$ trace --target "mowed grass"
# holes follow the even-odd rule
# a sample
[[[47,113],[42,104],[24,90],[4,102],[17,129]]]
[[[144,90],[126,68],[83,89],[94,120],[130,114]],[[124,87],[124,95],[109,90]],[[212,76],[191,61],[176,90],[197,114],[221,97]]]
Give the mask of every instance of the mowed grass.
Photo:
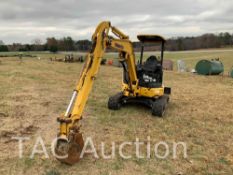
[[[225,76],[201,76],[188,73],[179,73],[175,71],[166,71],[164,75],[164,84],[172,88],[171,100],[164,118],[151,117],[151,110],[140,106],[127,106],[118,111],[110,111],[107,107],[108,97],[120,91],[122,70],[118,68],[109,66],[101,66],[100,70],[84,112],[82,123],[83,138],[92,137],[98,153],[102,152],[99,147],[101,142],[106,142],[106,154],[110,152],[111,142],[135,141],[136,136],[142,141],[147,141],[147,136],[151,137],[151,146],[160,141],[168,142],[170,150],[173,142],[186,142],[188,150],[188,158],[183,158],[182,149],[178,149],[178,158],[173,160],[172,151],[166,160],[154,157],[152,146],[152,157],[148,159],[136,159],[133,146],[124,148],[124,154],[132,154],[132,158],[127,160],[120,158],[117,151],[115,158],[110,160],[96,159],[91,155],[87,155],[77,164],[73,166],[68,166],[60,163],[53,157],[50,150],[51,140],[56,136],[58,125],[56,118],[65,110],[73,90],[78,79],[82,64],[78,63],[65,63],[48,61],[54,54],[44,53],[32,53],[39,56],[41,60],[34,58],[23,58],[22,62],[17,58],[1,58],[0,71],[0,119],[1,123],[0,134],[0,147],[1,151],[0,160],[0,174],[98,174],[102,175],[129,174],[166,174],[198,174],[202,175],[233,174],[233,105],[232,101],[233,95],[233,79]],[[233,63],[232,51],[198,52],[167,52],[164,57],[174,60],[183,59],[191,69],[199,59],[220,57],[224,64],[226,75]],[[43,155],[37,155],[34,160],[29,158],[37,136],[42,136],[50,158],[46,159]],[[23,158],[18,159],[18,142],[12,140],[11,136],[21,136],[30,137],[29,141],[24,142]],[[140,152],[145,155],[145,145]],[[109,54],[104,57],[108,58],[116,55]],[[55,55],[62,58],[65,53]]]

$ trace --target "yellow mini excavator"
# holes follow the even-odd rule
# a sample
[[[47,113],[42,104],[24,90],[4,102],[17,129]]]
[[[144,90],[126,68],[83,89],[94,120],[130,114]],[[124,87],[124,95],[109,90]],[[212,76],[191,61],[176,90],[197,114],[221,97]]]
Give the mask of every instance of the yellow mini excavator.
[[[126,103],[139,103],[150,107],[152,111],[152,115],[162,117],[169,100],[169,95],[171,92],[171,88],[163,86],[163,70],[162,66],[163,62],[163,55],[165,40],[164,38],[158,35],[139,35],[137,36],[141,43],[141,54],[137,64],[136,64],[134,51],[132,43],[129,39],[129,37],[116,28],[112,26],[110,22],[102,22],[97,27],[92,37],[92,41],[93,45],[91,50],[87,55],[86,60],[84,65],[76,88],[74,89],[72,97],[65,113],[57,119],[60,124],[60,127],[56,144],[55,151],[59,156],[57,159],[63,163],[72,164],[79,161],[81,152],[84,145],[83,137],[80,131],[80,121],[82,118],[83,111],[94,81],[101,63],[101,59],[102,59],[106,49],[109,48],[116,50],[119,54],[119,61],[121,62],[123,69],[123,79],[122,90],[117,94],[109,98],[108,105],[108,109],[117,110]],[[144,46],[149,43],[161,43],[161,55],[156,57],[155,55],[149,56],[143,63],[143,58]]]

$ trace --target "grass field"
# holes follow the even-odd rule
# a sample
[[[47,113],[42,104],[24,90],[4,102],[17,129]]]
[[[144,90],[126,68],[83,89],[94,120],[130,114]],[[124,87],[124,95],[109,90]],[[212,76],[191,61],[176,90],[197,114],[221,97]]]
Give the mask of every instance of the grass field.
[[[233,79],[226,76],[201,76],[188,73],[179,73],[175,71],[165,71],[164,84],[172,88],[171,100],[164,118],[151,117],[151,112],[147,108],[135,106],[124,107],[118,111],[110,111],[107,107],[108,97],[118,92],[121,87],[121,68],[102,66],[87,103],[82,124],[82,130],[85,138],[91,136],[96,146],[105,141],[109,152],[111,142],[134,141],[137,136],[141,140],[146,140],[149,135],[152,144],[161,141],[165,141],[169,143],[181,141],[187,143],[188,155],[187,159],[182,157],[182,149],[179,153],[177,159],[173,159],[171,155],[165,160],[153,157],[149,159],[138,159],[134,156],[130,159],[126,160],[117,156],[112,160],[96,159],[91,155],[86,155],[77,165],[69,166],[62,164],[52,157],[50,149],[51,140],[56,136],[58,125],[56,118],[65,110],[83,64],[76,63],[50,62],[49,57],[64,57],[64,53],[57,54],[41,53],[29,53],[36,55],[42,59],[24,57],[22,62],[16,57],[0,57],[0,121],[1,125],[0,132],[0,174],[33,174],[56,175],[70,174],[109,175],[127,174],[168,175],[172,174],[228,175],[233,174],[233,105],[232,101],[233,95]],[[220,58],[224,64],[225,68],[224,74],[227,75],[233,65],[233,50],[208,50],[210,51],[176,52],[166,52],[164,57],[175,61],[183,58],[189,68],[193,68],[198,60],[205,58]],[[29,158],[37,136],[42,136],[49,154],[51,158],[47,159],[43,155],[38,155],[33,159]],[[21,136],[30,137],[30,140],[24,142],[23,158],[18,159],[18,141],[12,140],[12,136]],[[125,154],[131,153],[133,149],[126,147]],[[109,54],[104,57],[115,57],[115,54]]]

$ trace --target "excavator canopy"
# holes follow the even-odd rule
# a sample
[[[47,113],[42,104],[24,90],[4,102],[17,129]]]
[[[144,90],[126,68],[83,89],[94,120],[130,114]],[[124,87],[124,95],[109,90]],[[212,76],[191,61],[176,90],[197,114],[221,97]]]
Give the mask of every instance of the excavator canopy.
[[[166,41],[162,36],[156,35],[139,35],[136,37],[140,40],[138,41],[145,42],[166,42]]]

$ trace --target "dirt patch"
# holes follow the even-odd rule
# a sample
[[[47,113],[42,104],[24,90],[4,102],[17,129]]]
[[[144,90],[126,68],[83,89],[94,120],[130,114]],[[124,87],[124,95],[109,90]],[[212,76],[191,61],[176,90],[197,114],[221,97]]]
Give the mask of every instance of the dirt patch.
[[[9,138],[13,137],[16,133],[13,131],[1,131],[1,135],[0,133],[1,137],[2,138]]]
[[[8,114],[6,113],[2,113],[1,111],[0,116],[0,118],[4,118],[8,117]]]
[[[0,135],[3,140],[4,143],[7,143],[16,141],[18,140],[13,140],[12,137],[20,135],[20,136],[24,135],[22,136],[27,136],[32,135],[40,128],[38,127],[33,125],[29,125],[29,126],[22,128],[18,128],[14,130],[16,131],[11,131],[5,130],[1,131]]]
[[[25,94],[27,95],[17,95],[14,97],[16,102],[26,101],[31,100],[33,100],[33,98],[36,98],[31,95]]]
[[[47,102],[42,102],[41,105],[44,106],[48,106],[52,103],[49,101],[45,101]]]
[[[26,127],[21,130],[20,129],[20,134],[26,135],[30,135],[36,132],[39,128],[33,125],[30,125]]]

